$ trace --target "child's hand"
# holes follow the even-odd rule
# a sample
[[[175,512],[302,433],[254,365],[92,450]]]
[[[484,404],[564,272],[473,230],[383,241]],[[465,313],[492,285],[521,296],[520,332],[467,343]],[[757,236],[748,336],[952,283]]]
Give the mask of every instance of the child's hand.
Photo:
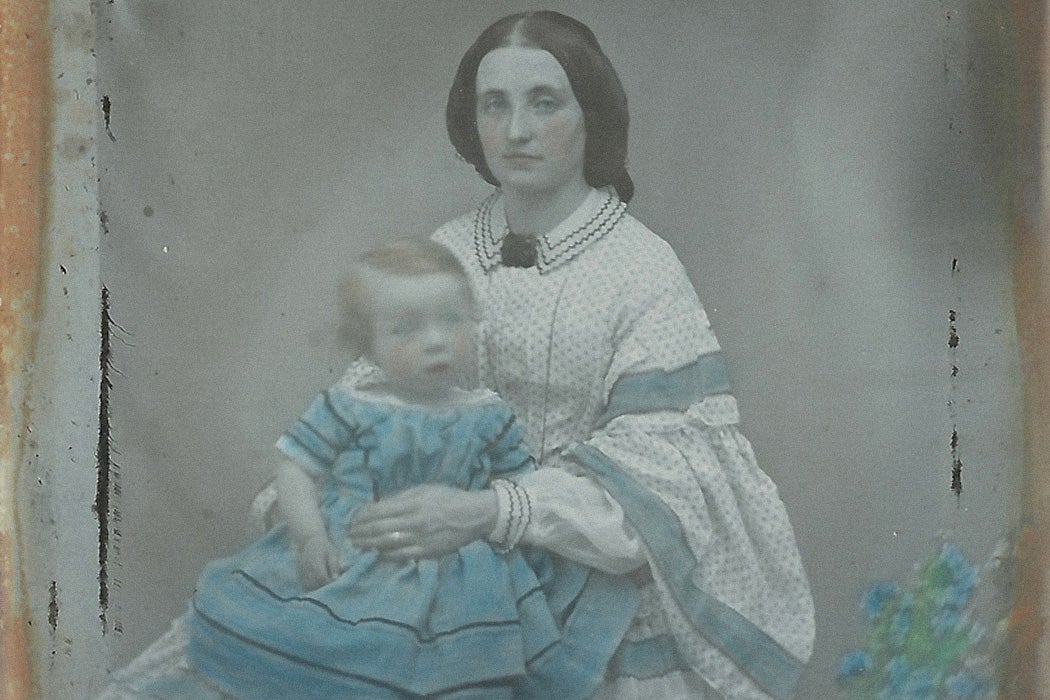
[[[325,534],[314,534],[299,545],[298,555],[300,579],[304,590],[312,591],[330,582],[342,573],[346,567],[342,564],[340,552]]]

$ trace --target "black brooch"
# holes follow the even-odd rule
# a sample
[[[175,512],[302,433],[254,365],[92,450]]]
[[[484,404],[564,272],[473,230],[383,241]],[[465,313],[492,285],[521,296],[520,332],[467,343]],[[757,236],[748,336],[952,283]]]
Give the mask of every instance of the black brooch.
[[[508,232],[504,237],[501,248],[501,263],[505,266],[527,268],[535,266],[538,258],[537,249],[537,241],[535,237]]]

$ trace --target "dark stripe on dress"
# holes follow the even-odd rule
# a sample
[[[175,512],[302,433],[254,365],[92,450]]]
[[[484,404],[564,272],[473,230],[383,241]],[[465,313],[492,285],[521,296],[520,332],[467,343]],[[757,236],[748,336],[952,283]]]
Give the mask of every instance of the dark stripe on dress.
[[[531,657],[526,660],[526,667],[531,667],[543,656],[556,647],[561,641],[560,639],[556,639]]]
[[[248,645],[296,663],[341,677],[365,682],[400,694],[404,697],[416,698],[421,697],[436,697],[473,688],[498,688],[516,682],[516,677],[503,678],[476,683],[470,683],[443,689],[432,694],[422,696],[406,691],[403,687],[378,680],[369,676],[348,672],[295,655],[267,645],[261,644],[247,637],[211,618],[194,605],[194,611],[204,622],[223,633],[235,638]]]
[[[451,636],[470,629],[485,627],[497,627],[520,626],[520,620],[490,621],[481,621],[467,624],[427,636],[422,635],[417,628],[407,623],[380,617],[366,617],[355,620],[339,616],[326,604],[311,597],[299,596],[284,597],[278,594],[257,579],[241,569],[235,569],[232,573],[238,574],[271,597],[282,602],[301,602],[311,604],[325,611],[331,618],[354,627],[362,623],[381,623],[411,631],[419,643],[429,643],[444,637]]]
[[[499,444],[507,434],[516,422],[516,417],[512,414],[502,426],[500,430],[492,440],[490,444],[495,445]]]
[[[335,407],[332,401],[329,388],[322,392],[326,406],[332,415],[341,423],[342,423],[351,435],[357,434],[355,427],[348,422]]]
[[[328,439],[328,437],[312,424],[302,419],[298,419],[298,423],[306,427],[309,431],[320,439],[327,447],[331,449],[333,453],[338,454],[339,450],[339,447]],[[296,439],[297,443],[300,440]]]
[[[311,456],[319,463],[323,465],[332,465],[334,458],[327,455],[322,455],[292,432],[288,432],[284,434],[305,452]],[[331,450],[334,456],[339,454],[335,447],[321,434],[311,425],[300,419],[297,423],[307,428],[311,433],[315,435]]]

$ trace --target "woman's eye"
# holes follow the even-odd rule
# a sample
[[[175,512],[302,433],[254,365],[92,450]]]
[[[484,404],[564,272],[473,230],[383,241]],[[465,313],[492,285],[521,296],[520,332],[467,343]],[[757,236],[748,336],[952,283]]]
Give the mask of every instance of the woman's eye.
[[[490,96],[482,99],[480,103],[480,109],[482,113],[490,114],[500,112],[506,108],[506,101],[504,98],[497,96]]]
[[[560,104],[553,98],[549,97],[544,97],[535,101],[533,105],[537,112],[544,114],[550,114],[557,110]]]

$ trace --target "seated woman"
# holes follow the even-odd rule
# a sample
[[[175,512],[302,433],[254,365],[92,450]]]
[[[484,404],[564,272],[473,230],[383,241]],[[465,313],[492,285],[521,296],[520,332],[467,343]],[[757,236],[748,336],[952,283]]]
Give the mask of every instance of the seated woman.
[[[512,405],[539,469],[516,479],[533,507],[521,541],[599,569],[620,571],[632,565],[642,586],[640,607],[596,695],[603,698],[791,698],[814,643],[813,604],[789,520],[774,484],[758,467],[750,445],[738,428],[739,416],[717,340],[683,268],[668,245],[625,211],[634,189],[626,168],[628,113],[621,82],[591,31],[581,22],[547,10],[507,16],[487,28],[463,56],[449,95],[446,124],[454,147],[496,190],[479,208],[439,228],[433,238],[449,247],[466,267],[483,313],[481,379]],[[423,521],[479,517],[477,504],[464,493],[436,501],[421,490],[385,499],[360,510],[349,533],[357,546],[393,551],[392,532],[414,532],[415,556],[431,556],[444,536],[420,531]]]

